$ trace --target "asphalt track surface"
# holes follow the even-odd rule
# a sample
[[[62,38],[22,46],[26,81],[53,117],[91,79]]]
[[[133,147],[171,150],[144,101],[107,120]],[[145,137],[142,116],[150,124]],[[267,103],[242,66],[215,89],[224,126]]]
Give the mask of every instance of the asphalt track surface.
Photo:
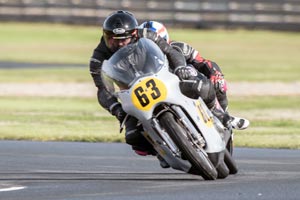
[[[19,62],[1,61],[0,62],[0,68],[5,69],[10,69],[27,68],[43,68],[60,67],[83,67],[81,68],[87,67],[88,64],[87,62],[87,65],[79,64],[69,64],[51,63],[37,63]]]
[[[235,148],[234,156],[239,166],[239,173],[222,180],[210,181],[205,181],[200,177],[183,173],[172,169],[161,169],[156,158],[152,156],[142,157],[134,154],[128,145],[119,143],[38,142],[20,141],[0,141],[0,200],[116,200],[135,200],[162,199],[167,200],[182,199],[186,200],[191,199],[214,199],[227,200],[244,199],[293,200],[300,199],[300,150],[251,149],[247,148]]]

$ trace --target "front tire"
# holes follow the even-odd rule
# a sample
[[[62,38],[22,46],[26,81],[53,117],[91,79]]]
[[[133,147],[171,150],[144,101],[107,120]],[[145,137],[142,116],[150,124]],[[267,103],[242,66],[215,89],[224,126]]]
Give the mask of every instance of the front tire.
[[[192,166],[192,167],[189,173],[195,174],[199,174],[206,180],[214,180],[218,177],[218,173],[217,171],[209,159],[206,153],[201,149],[199,149],[191,143],[190,139],[186,136],[186,132],[180,124],[176,120],[174,115],[170,112],[165,112],[161,117],[160,121],[161,125],[166,131],[180,150],[185,158],[191,162]]]

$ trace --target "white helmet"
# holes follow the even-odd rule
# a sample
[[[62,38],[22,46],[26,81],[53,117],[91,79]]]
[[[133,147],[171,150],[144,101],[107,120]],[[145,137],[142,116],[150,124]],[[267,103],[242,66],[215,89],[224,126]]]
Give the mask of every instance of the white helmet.
[[[155,21],[147,21],[145,22],[144,22],[138,27],[142,28],[146,28],[150,29],[150,30],[155,32],[161,37],[167,41],[169,44],[169,35],[166,28],[162,23]]]

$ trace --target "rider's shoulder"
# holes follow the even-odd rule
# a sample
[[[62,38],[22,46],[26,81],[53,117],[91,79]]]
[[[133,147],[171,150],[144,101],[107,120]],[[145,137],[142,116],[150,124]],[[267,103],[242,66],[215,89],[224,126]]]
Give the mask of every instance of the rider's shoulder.
[[[102,38],[100,42],[99,42],[97,46],[94,50],[93,57],[100,60],[109,59],[112,55],[113,54],[108,48],[105,43],[103,39]]]
[[[174,41],[174,40],[170,42],[170,45],[173,46],[177,46],[181,47],[186,45],[189,46],[188,44],[182,41]]]
[[[172,47],[181,52],[186,56],[190,54],[193,48],[188,44],[184,42],[180,41],[171,41],[170,44]]]

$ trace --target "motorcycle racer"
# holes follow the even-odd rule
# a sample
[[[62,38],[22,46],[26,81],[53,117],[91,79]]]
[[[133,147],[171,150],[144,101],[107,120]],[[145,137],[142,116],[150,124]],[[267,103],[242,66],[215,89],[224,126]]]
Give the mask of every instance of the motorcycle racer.
[[[213,86],[206,77],[196,77],[197,71],[191,67],[186,67],[186,62],[183,55],[175,49],[170,46],[164,39],[158,36],[155,32],[151,31],[146,34],[143,29],[138,29],[138,24],[136,19],[132,13],[125,11],[116,11],[109,15],[105,20],[103,24],[103,34],[99,43],[95,49],[90,60],[90,72],[95,84],[98,89],[97,95],[99,104],[118,119],[122,124],[127,114],[123,111],[122,106],[116,97],[112,96],[105,88],[101,78],[101,68],[103,61],[108,59],[119,49],[127,45],[135,42],[142,37],[146,37],[156,43],[167,57],[170,63],[170,66],[176,75],[182,80],[192,78],[194,80],[191,85],[186,86],[189,90],[194,89],[193,93],[202,97],[206,103],[213,105],[212,101],[215,99],[215,94]],[[143,130],[136,118],[129,116],[125,123],[125,137],[126,143],[131,145],[133,150],[140,155],[157,155],[151,144],[145,139],[141,133]],[[168,167],[168,164],[158,156],[162,167]],[[226,124],[229,120],[228,117],[223,117]]]
[[[209,79],[210,79],[215,89],[218,102],[223,110],[228,113],[227,83],[221,70],[219,66],[214,62],[209,60],[202,57],[198,51],[191,46],[183,42],[175,41],[170,41],[169,35],[167,30],[165,26],[161,23],[156,21],[147,21],[142,23],[139,27],[156,32],[159,36],[163,38],[174,48],[183,54],[188,65],[192,65],[195,68],[201,73],[205,75]],[[241,130],[245,129],[249,126],[250,122],[246,119],[232,116],[230,116],[231,120],[231,124],[234,129]]]

